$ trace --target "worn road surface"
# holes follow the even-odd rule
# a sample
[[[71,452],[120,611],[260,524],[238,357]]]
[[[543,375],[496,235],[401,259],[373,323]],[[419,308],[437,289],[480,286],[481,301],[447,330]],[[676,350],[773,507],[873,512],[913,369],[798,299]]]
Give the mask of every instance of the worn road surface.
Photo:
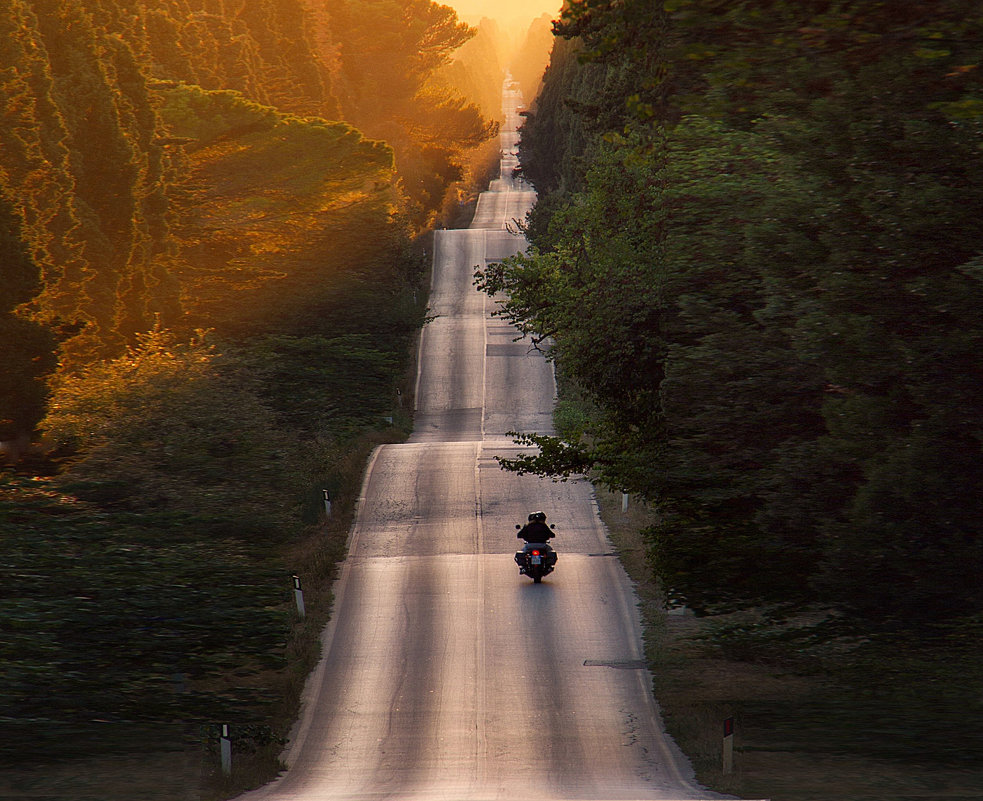
[[[502,174],[481,197],[470,229],[437,231],[431,308],[437,317],[425,330],[421,340],[415,433],[407,443],[381,447],[368,469],[348,555],[338,580],[332,621],[323,635],[323,658],[307,685],[303,713],[284,755],[290,769],[276,782],[242,797],[249,801],[355,799],[518,801],[525,799],[694,799],[717,797],[696,787],[685,759],[663,733],[642,656],[634,596],[596,515],[590,486],[583,482],[556,483],[502,472],[494,457],[516,453],[509,430],[550,433],[555,389],[551,366],[507,325],[490,315],[495,302],[471,288],[474,268],[516,252],[526,244],[510,221],[523,218],[536,197],[529,186],[514,179],[518,92],[505,82]],[[514,525],[534,509],[543,509],[556,526],[557,569],[539,585],[518,574],[512,555],[517,547]]]

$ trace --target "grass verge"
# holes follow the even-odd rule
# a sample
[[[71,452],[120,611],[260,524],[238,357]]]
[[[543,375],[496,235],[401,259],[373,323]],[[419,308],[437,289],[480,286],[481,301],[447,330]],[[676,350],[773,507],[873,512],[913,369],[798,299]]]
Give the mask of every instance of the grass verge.
[[[736,615],[698,618],[687,614],[667,613],[646,560],[646,546],[639,532],[651,519],[649,510],[633,502],[623,514],[620,495],[597,490],[603,520],[638,593],[645,632],[645,647],[667,728],[694,765],[698,780],[708,788],[746,798],[769,798],[773,801],[884,801],[909,800],[965,801],[983,799],[983,774],[977,762],[983,743],[977,719],[983,702],[983,656],[979,625],[971,622],[934,631],[858,635],[814,610],[781,619],[762,609]],[[734,772],[724,776],[721,757],[723,720],[735,718]]]
[[[250,391],[200,393],[183,405],[178,389],[168,394],[169,403],[138,404],[134,414],[126,410],[150,382],[104,385],[119,411],[110,416],[116,438],[100,445],[106,455],[63,471],[6,473],[0,476],[0,541],[4,554],[0,606],[0,797],[56,800],[222,799],[270,780],[282,767],[277,759],[297,712],[304,681],[319,656],[319,637],[331,609],[331,583],[342,558],[368,455],[377,444],[403,440],[410,430],[412,398],[404,373],[412,356],[384,361],[390,380],[361,381],[351,390],[331,374],[331,349],[322,349],[319,372],[302,374],[315,340],[282,339],[218,363],[224,384]],[[218,750],[220,725],[229,724],[233,748],[232,777],[222,776]],[[371,364],[373,353],[344,341],[342,356]],[[300,576],[307,616],[298,619],[291,576]],[[322,488],[332,490],[331,516],[325,519]],[[334,403],[331,390],[349,400],[346,408]],[[409,341],[393,341],[388,347],[408,350]]]

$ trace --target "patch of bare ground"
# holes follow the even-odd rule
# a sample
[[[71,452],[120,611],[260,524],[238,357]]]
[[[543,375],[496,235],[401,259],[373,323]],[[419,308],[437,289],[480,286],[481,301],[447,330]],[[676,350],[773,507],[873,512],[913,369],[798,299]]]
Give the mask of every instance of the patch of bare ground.
[[[983,705],[979,644],[937,652],[920,648],[892,650],[839,638],[828,642],[787,640],[759,615],[699,617],[678,610],[666,611],[657,585],[646,563],[646,547],[639,533],[652,519],[652,512],[631,498],[627,512],[622,512],[622,495],[596,490],[602,518],[638,593],[654,689],[669,732],[692,762],[701,785],[740,797],[790,801],[976,801],[983,799],[983,773],[972,753],[983,754],[977,719]],[[734,769],[728,776],[722,773],[723,722],[734,718]],[[809,627],[815,622],[804,615],[795,625]]]

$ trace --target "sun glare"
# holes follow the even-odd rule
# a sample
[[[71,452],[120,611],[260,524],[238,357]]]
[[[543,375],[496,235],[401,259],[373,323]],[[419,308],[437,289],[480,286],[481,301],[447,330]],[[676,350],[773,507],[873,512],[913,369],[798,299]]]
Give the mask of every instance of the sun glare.
[[[562,4],[561,0],[441,0],[446,4],[454,8],[462,19],[469,23],[477,23],[483,16],[494,19],[507,29],[518,27],[525,28],[534,19],[545,13],[557,16]]]

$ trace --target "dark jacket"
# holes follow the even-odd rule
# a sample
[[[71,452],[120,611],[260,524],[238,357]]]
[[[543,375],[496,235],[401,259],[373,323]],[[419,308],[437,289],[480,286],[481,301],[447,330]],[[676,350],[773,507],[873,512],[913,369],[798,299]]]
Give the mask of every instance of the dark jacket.
[[[521,538],[528,542],[545,543],[549,539],[555,535],[553,531],[547,524],[537,521],[533,521],[526,524],[517,534],[517,538]]]

